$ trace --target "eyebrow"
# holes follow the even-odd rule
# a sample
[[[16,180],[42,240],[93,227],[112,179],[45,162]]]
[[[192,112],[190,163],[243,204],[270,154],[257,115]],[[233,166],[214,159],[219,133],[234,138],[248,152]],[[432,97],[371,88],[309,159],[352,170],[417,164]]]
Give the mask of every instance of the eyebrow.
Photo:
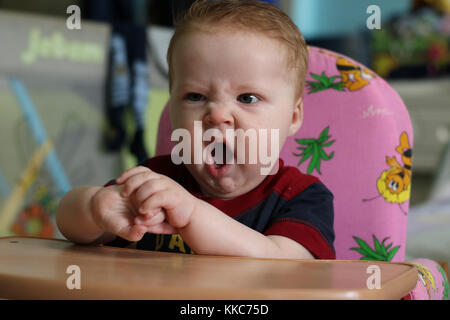
[[[257,93],[262,94],[265,92],[269,91],[270,89],[267,84],[261,83],[254,83],[252,84],[246,84],[240,85],[235,88],[235,90],[244,93]]]
[[[177,86],[179,90],[185,90],[188,88],[195,88],[201,90],[208,90],[208,88],[203,85],[199,83],[194,82],[190,81],[192,82],[183,82],[181,83]]]
[[[263,81],[257,82],[259,81],[250,81],[247,83],[240,84],[236,86],[233,86],[229,89],[242,93],[257,93],[262,94],[271,88]],[[181,91],[191,90],[196,91],[196,90],[206,92],[217,91],[216,87],[206,86],[198,82],[188,80],[183,82],[179,82],[179,84],[177,87],[178,90]],[[171,88],[174,89],[175,87]]]
[[[250,85],[244,84],[246,85],[240,85],[235,89],[238,91],[250,91],[259,90],[257,91],[261,90],[261,87],[257,85]],[[264,87],[263,89],[265,89]]]

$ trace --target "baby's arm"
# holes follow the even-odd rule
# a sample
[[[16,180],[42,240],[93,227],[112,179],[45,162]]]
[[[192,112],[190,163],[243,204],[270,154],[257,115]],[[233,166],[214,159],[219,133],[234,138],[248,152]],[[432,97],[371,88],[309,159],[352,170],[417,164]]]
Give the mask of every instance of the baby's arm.
[[[146,214],[150,216],[157,215],[163,210],[166,220],[159,224],[153,224],[147,227],[147,231],[153,233],[179,233],[189,246],[198,254],[277,258],[298,258],[309,259],[314,258],[302,245],[286,237],[278,236],[266,236],[252,229],[230,217],[218,209],[204,201],[197,199],[176,182],[165,176],[156,173],[145,167],[137,167],[126,171],[115,181],[124,186],[125,195],[135,194],[139,214]],[[136,224],[147,225],[146,219],[137,217]]]
[[[77,187],[68,192],[60,201],[56,214],[56,223],[61,233],[69,240],[78,243],[84,244],[98,242],[103,239],[105,243],[108,239],[113,240],[115,236],[106,233],[94,223],[92,212],[92,199],[95,195],[102,187],[94,186],[87,186],[83,187]]]
[[[269,258],[286,258],[315,259],[302,245],[286,237],[273,235],[266,236],[252,229],[230,217],[211,205],[203,201],[199,201],[191,218],[189,224],[178,230],[182,237],[196,253],[215,255],[224,255],[254,257]]]

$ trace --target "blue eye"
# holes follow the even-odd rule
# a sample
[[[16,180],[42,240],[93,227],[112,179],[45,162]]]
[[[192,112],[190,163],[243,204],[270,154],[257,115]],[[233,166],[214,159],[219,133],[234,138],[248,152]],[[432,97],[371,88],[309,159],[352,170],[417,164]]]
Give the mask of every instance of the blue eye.
[[[205,97],[203,95],[196,93],[189,93],[186,95],[186,99],[193,102],[196,102],[204,100]]]
[[[243,94],[238,97],[238,101],[245,104],[250,104],[255,103],[261,100],[253,94]]]

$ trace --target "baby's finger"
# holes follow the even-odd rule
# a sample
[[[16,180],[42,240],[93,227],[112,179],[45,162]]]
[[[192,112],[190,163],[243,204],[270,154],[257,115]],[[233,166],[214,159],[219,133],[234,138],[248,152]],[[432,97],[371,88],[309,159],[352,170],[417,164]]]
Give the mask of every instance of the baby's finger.
[[[138,167],[134,167],[125,171],[116,179],[116,183],[120,184],[125,182],[128,178],[136,174],[148,171],[152,171],[148,168],[143,166],[136,166]]]
[[[144,235],[147,231],[147,227],[146,227],[142,225],[134,225],[130,226],[127,226],[123,228],[120,229],[116,234],[120,237],[127,240],[132,242],[141,240]]]
[[[121,194],[123,197],[127,197],[149,180],[155,179],[159,179],[159,175],[151,171],[147,171],[143,172],[137,173],[128,178],[123,186],[124,186],[122,191]]]
[[[150,179],[152,180],[148,180],[139,186],[139,188],[135,191],[134,195],[134,199],[136,203],[138,208],[140,207],[143,202],[157,192],[159,192],[167,188],[167,183],[165,183],[164,179]],[[143,211],[139,211],[140,213],[144,214],[147,212]]]
[[[138,225],[150,226],[162,223],[165,219],[165,215],[164,211],[160,209],[159,211],[154,214],[147,214],[139,216],[135,218],[135,223]]]
[[[168,206],[168,200],[167,193],[162,190],[162,192],[156,192],[151,196],[145,199],[141,204],[139,208],[139,212],[142,213],[149,213],[155,210],[160,210],[158,209],[165,208],[167,204]]]

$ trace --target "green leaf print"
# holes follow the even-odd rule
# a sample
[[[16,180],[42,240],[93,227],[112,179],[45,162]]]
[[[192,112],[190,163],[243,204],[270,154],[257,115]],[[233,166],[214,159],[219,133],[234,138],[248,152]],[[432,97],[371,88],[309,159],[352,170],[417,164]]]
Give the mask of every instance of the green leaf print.
[[[318,81],[307,81],[307,83],[309,87],[309,94],[329,89],[333,89],[339,91],[345,91],[343,86],[343,82],[335,82],[333,81],[341,77],[339,76],[333,76],[329,78],[326,75],[323,71],[321,75],[313,74],[315,73],[310,73],[311,77]]]
[[[315,170],[321,175],[321,161],[327,161],[331,160],[334,156],[334,152],[327,154],[324,150],[324,148],[331,146],[336,140],[328,141],[332,136],[328,135],[329,127],[326,127],[319,135],[318,139],[296,139],[295,141],[300,145],[296,149],[304,152],[299,153],[292,153],[296,156],[301,158],[296,166],[299,166],[308,159],[311,158],[310,162],[307,169],[307,173],[310,174]]]
[[[362,255],[361,260],[366,260],[387,261],[391,261],[401,246],[397,246],[390,250],[389,250],[392,245],[392,243],[386,246],[385,243],[389,238],[383,239],[381,243],[377,238],[373,235],[374,248],[370,247],[365,241],[355,236],[352,237],[359,246],[359,247],[350,248],[350,250],[356,251]]]

